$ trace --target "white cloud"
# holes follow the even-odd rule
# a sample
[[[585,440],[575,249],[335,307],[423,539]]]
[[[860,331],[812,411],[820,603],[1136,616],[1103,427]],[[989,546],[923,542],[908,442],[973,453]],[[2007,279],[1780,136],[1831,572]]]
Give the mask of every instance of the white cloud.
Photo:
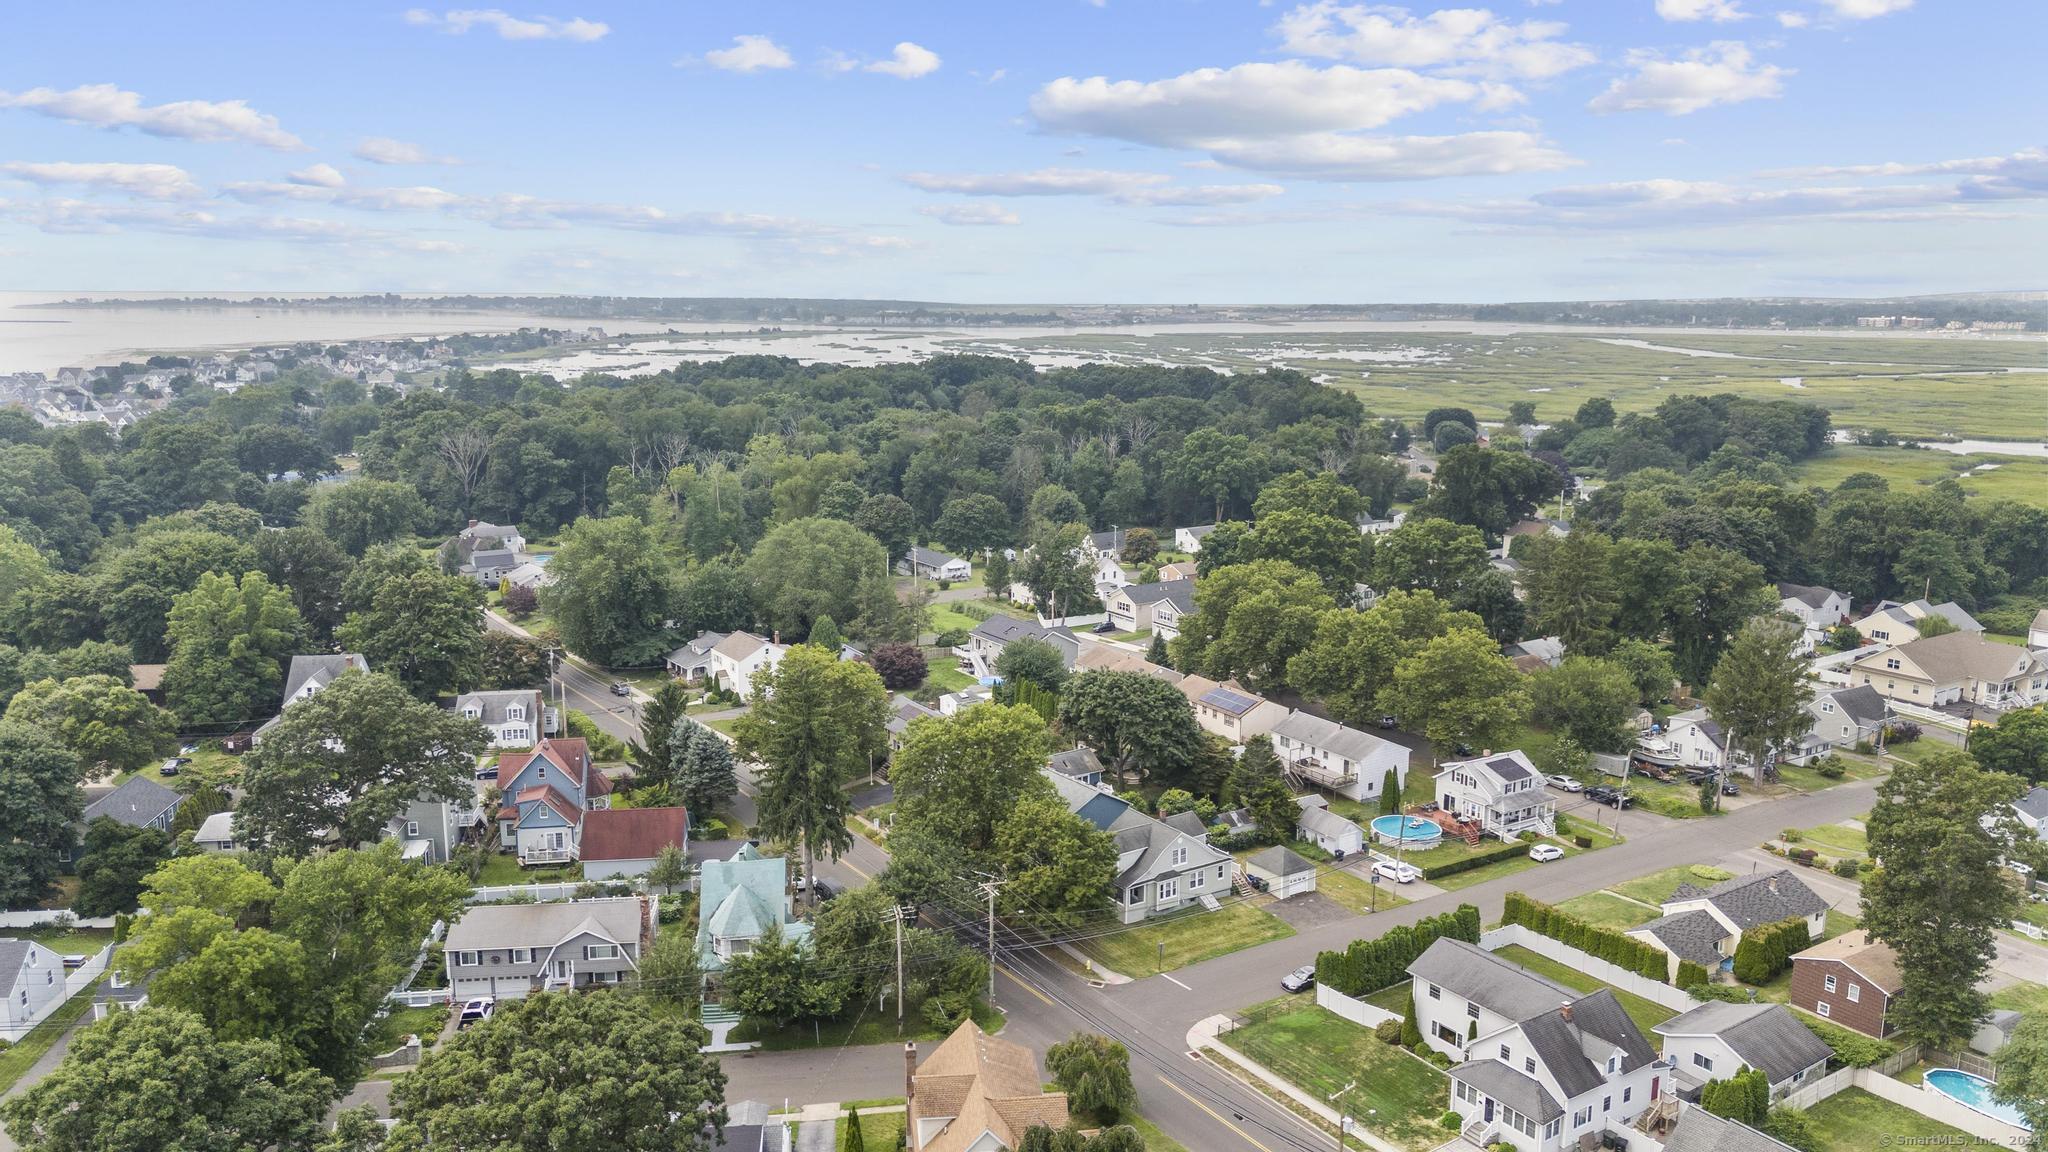
[[[327,203],[372,212],[412,212],[441,210],[462,204],[467,198],[459,194],[428,186],[398,187],[352,187],[303,181],[295,178],[284,182],[236,182],[223,186],[223,193],[229,197],[251,203],[281,200],[315,203]]]
[[[1007,226],[1021,223],[1021,218],[1015,213],[998,205],[990,204],[921,205],[917,210],[919,214],[936,219],[945,224],[959,226]]]
[[[1219,143],[1214,149],[1216,157],[1234,166],[1301,179],[1386,182],[1554,170],[1572,166],[1576,161],[1539,135],[1520,131],[1488,131],[1445,136],[1361,136],[1332,133],[1316,133],[1270,140],[1250,140]]]
[[[281,216],[224,216],[208,210],[150,205],[116,205],[68,199],[58,199],[5,206],[9,214],[47,232],[104,234],[132,230],[232,240],[266,240],[313,244],[367,244],[383,249],[430,251],[445,249],[448,242],[357,226],[346,222]]]
[[[1048,168],[1024,172],[980,174],[911,173],[903,177],[905,182],[922,190],[976,196],[1011,197],[1054,196],[1100,196],[1118,203],[1139,206],[1208,206],[1249,202],[1282,194],[1285,188],[1272,184],[1216,185],[1173,185],[1171,177],[1162,174],[1094,169]]]
[[[1656,0],[1656,13],[1665,20],[1675,22],[1694,22],[1705,20],[1716,22],[1728,22],[1746,19],[1749,14],[1741,10],[1738,0]]]
[[[602,38],[610,32],[609,25],[580,18],[561,18],[546,16],[518,18],[496,9],[471,9],[451,10],[441,14],[415,8],[405,14],[406,22],[417,26],[439,27],[451,34],[462,34],[479,27],[495,31],[500,38],[508,40],[565,40],[579,42],[591,42]]]
[[[1148,206],[1213,206],[1253,202],[1284,194],[1285,188],[1276,184],[1261,184],[1176,186],[1136,189],[1119,198],[1126,203]]]
[[[16,179],[44,186],[70,185],[120,192],[140,199],[169,200],[197,198],[203,192],[186,171],[171,165],[155,163],[82,162],[9,162],[0,165],[0,172]]]
[[[1780,96],[1783,78],[1793,70],[1756,62],[1748,46],[1736,41],[1717,41],[1705,47],[1689,49],[1677,60],[1652,50],[1632,50],[1627,61],[1636,71],[1615,81],[1587,105],[1593,112],[1656,111],[1671,115],[1685,115],[1718,105]]]
[[[1767,177],[1804,178],[1879,177],[1884,178],[1951,175],[1970,177],[1955,186],[1961,198],[1974,200],[2039,198],[2048,197],[2048,148],[2036,147],[2008,155],[1912,163],[1898,162],[1837,166],[1821,166],[1770,171],[1761,174]]]
[[[707,51],[704,56],[705,63],[720,70],[744,73],[794,67],[794,61],[787,51],[766,35],[743,34],[734,37],[734,45],[730,48]]]
[[[869,63],[864,66],[866,71],[884,74],[907,80],[920,78],[937,71],[941,65],[941,58],[932,51],[912,42],[906,41],[896,44],[891,59]]]
[[[1774,15],[1780,26],[1789,29],[1799,29],[1807,27],[1810,19],[1804,14],[1792,11],[1779,11]]]
[[[0,92],[0,106],[28,110],[71,123],[114,129],[132,127],[151,135],[200,141],[240,141],[282,151],[301,150],[305,147],[297,137],[283,130],[274,116],[258,113],[241,100],[211,102],[190,100],[145,107],[141,95],[110,84],[91,84],[64,91],[41,87],[18,93]]]
[[[1821,4],[1837,18],[1854,20],[1869,19],[1909,9],[1915,0],[1820,0]]]
[[[384,137],[363,138],[352,152],[356,158],[380,165],[451,165],[459,163],[454,157],[435,155],[420,145]]]
[[[1484,9],[1443,9],[1418,18],[1403,7],[1340,4],[1333,0],[1319,0],[1284,14],[1275,28],[1285,51],[1295,54],[1345,60],[1364,65],[1422,69],[1439,68],[1456,73],[1536,79],[1551,77],[1594,62],[1596,55],[1587,47],[1558,40],[1568,29],[1562,22],[1535,20],[1513,22]]]
[[[345,184],[345,178],[337,169],[325,163],[317,163],[306,168],[290,172],[287,177],[289,183],[327,188],[338,188]]]

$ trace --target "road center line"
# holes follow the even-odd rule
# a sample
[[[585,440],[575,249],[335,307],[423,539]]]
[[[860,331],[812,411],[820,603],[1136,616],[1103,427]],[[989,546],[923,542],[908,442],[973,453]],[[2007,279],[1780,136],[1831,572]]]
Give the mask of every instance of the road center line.
[[[1158,1081],[1190,1102],[1251,1145],[1260,1152],[1271,1152],[1271,1150],[1188,1092],[1162,1075],[1155,1075]]]

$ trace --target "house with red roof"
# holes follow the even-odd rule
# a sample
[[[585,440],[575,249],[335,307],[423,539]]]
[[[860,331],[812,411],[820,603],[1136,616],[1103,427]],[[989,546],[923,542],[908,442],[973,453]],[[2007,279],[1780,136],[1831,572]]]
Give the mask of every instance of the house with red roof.
[[[564,864],[579,861],[588,812],[608,808],[612,782],[594,767],[586,741],[580,738],[543,739],[531,751],[500,754],[497,784],[502,796],[497,822],[502,851],[516,852],[521,864]]]
[[[584,878],[592,881],[626,879],[647,875],[657,855],[671,844],[687,855],[689,835],[689,813],[683,806],[621,809],[609,808],[585,812],[580,854]]]

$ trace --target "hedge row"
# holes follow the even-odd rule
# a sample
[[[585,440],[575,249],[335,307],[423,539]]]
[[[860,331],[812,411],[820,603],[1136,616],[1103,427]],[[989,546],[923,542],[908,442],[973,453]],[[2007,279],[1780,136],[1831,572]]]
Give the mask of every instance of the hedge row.
[[[1421,920],[1412,926],[1397,926],[1378,938],[1354,940],[1344,951],[1326,951],[1317,956],[1316,981],[1346,995],[1360,997],[1390,986],[1405,978],[1405,969],[1438,938],[1450,938],[1478,944],[1482,925],[1478,907],[1463,903],[1454,910]]]
[[[1729,1078],[1710,1081],[1701,1089],[1700,1105],[1712,1114],[1728,1118],[1751,1127],[1762,1127],[1769,1113],[1770,1091],[1769,1078],[1761,1069],[1747,1068]]]
[[[1830,1047],[1838,1064],[1853,1068],[1872,1067],[1899,1052],[1899,1046],[1891,1041],[1877,1039],[1802,1012],[1794,1013],[1804,1025]]]
[[[1791,917],[1780,921],[1756,926],[1742,932],[1733,960],[1733,976],[1743,983],[1758,985],[1766,983],[1790,967],[1792,956],[1810,946],[1811,940],[1807,923],[1802,917]]]
[[[1480,867],[1489,864],[1525,855],[1531,846],[1527,843],[1507,842],[1493,848],[1444,864],[1431,866],[1425,869],[1425,879],[1432,880]]]
[[[1611,929],[1590,924],[1552,906],[1532,899],[1519,892],[1510,892],[1504,899],[1503,924],[1518,924],[1648,979],[1664,984],[1670,979],[1667,953],[1643,941]]]

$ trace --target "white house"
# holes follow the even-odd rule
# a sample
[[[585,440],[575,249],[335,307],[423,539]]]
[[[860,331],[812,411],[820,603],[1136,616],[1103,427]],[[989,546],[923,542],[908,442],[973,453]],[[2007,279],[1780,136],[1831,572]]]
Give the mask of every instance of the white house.
[[[1555,831],[1555,801],[1549,796],[1542,778],[1524,752],[1515,751],[1445,764],[1434,777],[1438,806],[1464,820],[1478,822],[1486,833],[1506,840],[1528,830],[1548,835]]]
[[[1961,631],[1913,640],[1859,659],[1850,668],[1850,678],[1854,684],[1870,686],[1893,701],[1931,707],[1961,703],[2000,709],[2021,708],[2048,700],[2048,654],[1989,640],[1980,632]]]
[[[1265,883],[1266,891],[1279,900],[1303,893],[1316,891],[1317,869],[1314,864],[1283,845],[1275,845],[1250,855],[1244,862],[1244,873]]]
[[[1866,616],[1855,622],[1854,627],[1869,641],[1897,646],[1921,639],[1920,621],[1932,616],[1944,617],[1957,631],[1981,633],[1984,627],[1952,600],[1936,606],[1923,598],[1908,602],[1882,601]]]
[[[896,564],[897,573],[925,579],[961,582],[968,580],[972,574],[971,562],[963,558],[923,547],[913,546]]]
[[[198,827],[194,836],[194,847],[203,852],[228,852],[237,850],[239,845],[233,834],[233,813],[230,809],[208,815]]]
[[[1188,675],[1175,685],[1191,701],[1197,722],[1201,728],[1234,744],[1242,744],[1256,736],[1272,732],[1291,712],[1286,707],[1249,692],[1233,681],[1218,683],[1200,676]]]
[[[1176,580],[1125,585],[1111,595],[1106,602],[1109,622],[1122,631],[1135,632],[1155,629],[1158,609],[1162,603],[1174,602],[1173,622],[1176,627],[1180,616],[1193,611],[1193,580]]]
[[[465,558],[478,549],[499,549],[517,553],[525,551],[528,542],[515,526],[493,524],[472,519],[458,535],[458,547]]]
[[[2048,649],[2048,608],[2043,608],[2037,612],[2030,624],[2027,636],[2027,646],[2031,649]]]
[[[1833,1050],[1780,1003],[1741,1004],[1711,1001],[1654,1026],[1652,1030],[1664,1039],[1662,1050],[1680,1084],[1695,1088],[1709,1081],[1727,1079],[1748,1067],[1762,1070],[1769,1081],[1771,1098],[1775,1100],[1824,1072]]]
[[[746,695],[751,691],[754,676],[760,671],[774,668],[789,650],[788,646],[744,631],[728,633],[703,632],[689,642],[667,654],[663,663],[672,676],[690,683],[708,681],[723,689]]]
[[[1354,800],[1377,801],[1388,770],[1394,771],[1396,795],[1405,784],[1410,758],[1410,749],[1359,730],[1297,710],[1271,730],[1271,739],[1284,770],[1317,787],[1325,788]]]
[[[62,957],[37,942],[10,938],[0,938],[0,989],[5,995],[4,1005],[0,1005],[0,1038],[10,1042],[18,1041],[64,1000],[66,991]]]
[[[1664,744],[1670,755],[1677,757],[1683,766],[1719,770],[1728,760],[1727,735],[1719,723],[1713,720],[1705,708],[1698,708],[1671,716],[1666,724]]]
[[[1626,933],[1673,956],[1672,970],[1678,960],[1689,960],[1711,970],[1731,962],[1742,933],[1747,929],[1796,917],[1804,919],[1811,939],[1819,940],[1824,933],[1828,903],[1787,870],[1781,869],[1731,879],[1704,890],[1690,884],[1681,884],[1661,906],[1665,915]]]
[[[1177,593],[1163,598],[1153,605],[1151,624],[1153,634],[1161,639],[1172,640],[1181,634],[1184,620],[1194,612],[1192,589],[1193,577],[1188,577],[1183,581],[1190,584],[1190,590],[1184,594]]]
[[[1407,513],[1403,511],[1396,511],[1384,518],[1374,517],[1368,514],[1358,517],[1357,524],[1362,534],[1369,535],[1387,534],[1402,526],[1407,521]]]
[[[997,613],[981,621],[970,633],[966,644],[955,648],[954,652],[978,679],[994,676],[996,663],[1002,652],[1009,644],[1021,639],[1036,639],[1051,645],[1060,652],[1064,666],[1071,669],[1080,652],[1080,644],[1070,629],[1063,627],[1048,627],[1037,622]]]
[[[448,931],[444,946],[451,996],[458,1001],[478,997],[522,1000],[533,993],[617,985],[638,972],[638,960],[655,927],[652,901],[638,896],[551,903],[469,906]]]
[[[1192,555],[1200,553],[1202,539],[1214,530],[1214,524],[1177,528],[1174,534],[1174,544],[1175,550]]]
[[[1362,851],[1365,845],[1365,833],[1357,824],[1330,811],[1320,796],[1298,798],[1312,803],[1302,803],[1297,817],[1296,833],[1298,838],[1336,856],[1349,856]]]
[[[1776,585],[1780,603],[1780,611],[1797,619],[1808,629],[1825,631],[1838,625],[1848,618],[1851,608],[1851,599],[1846,595],[1828,588],[1780,582]]]
[[[1670,1070],[1609,989],[1585,995],[1536,975],[1462,940],[1438,939],[1408,967],[1417,1022],[1429,1047],[1461,1062],[1450,1069],[1451,1107],[1463,1121],[1462,1134],[1477,1147],[1504,1142],[1524,1152],[1558,1152],[1611,1129],[1621,1133],[1670,1086]]]
[[[546,707],[541,692],[535,689],[470,692],[460,695],[455,702],[455,711],[482,724],[490,735],[489,746],[495,748],[527,748],[558,729],[558,717],[553,710]]]
[[[1119,851],[1115,887],[1121,920],[1128,924],[1200,903],[1213,909],[1216,899],[1230,894],[1234,862],[1232,856],[1208,844],[1206,831],[1191,811],[1163,821],[1144,814],[1113,795],[1046,769],[1068,810],[1110,836]]]
[[[2022,825],[2044,840],[2048,840],[2048,784],[2034,787],[2014,805]]]

